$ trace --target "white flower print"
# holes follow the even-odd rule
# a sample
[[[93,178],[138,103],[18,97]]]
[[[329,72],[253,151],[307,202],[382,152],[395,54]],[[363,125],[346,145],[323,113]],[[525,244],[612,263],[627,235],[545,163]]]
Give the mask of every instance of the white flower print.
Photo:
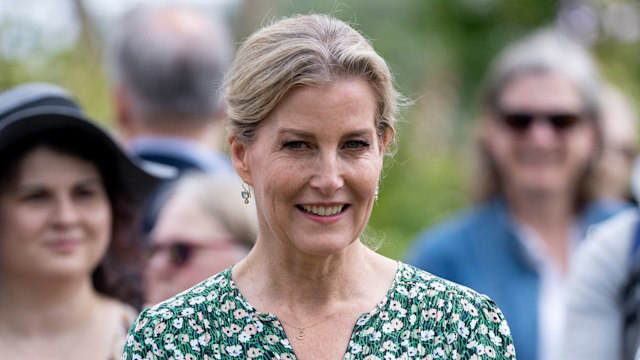
[[[450,344],[457,340],[457,334],[455,333],[450,333],[446,335],[446,339],[448,344]]]
[[[422,341],[428,341],[434,338],[435,334],[435,331],[433,330],[424,330],[420,333]]]
[[[385,332],[383,333],[388,334],[395,331],[394,325],[393,327],[390,323],[384,323],[382,327],[382,332]]]
[[[436,348],[435,350],[434,348],[433,354],[434,358],[441,358],[445,356],[445,353],[443,349],[441,348]]]
[[[239,341],[244,343],[245,342],[249,341],[251,338],[251,336],[245,331],[244,331],[239,334],[238,339]]]
[[[415,298],[419,293],[419,289],[417,287],[413,287],[409,290],[408,297],[411,299]]]
[[[381,332],[377,331],[373,333],[372,333],[370,337],[370,340],[373,341],[378,341],[380,340],[382,336]]]
[[[226,349],[227,354],[234,357],[240,356],[242,352],[242,347],[239,345],[233,345],[231,346],[227,346]]]
[[[407,348],[407,355],[410,357],[415,357],[418,353],[417,349],[415,347],[409,346]]]
[[[203,296],[197,296],[193,298],[192,298],[189,300],[189,304],[193,306],[194,305],[200,304],[204,302],[207,299]]]
[[[264,327],[262,322],[258,321],[255,321],[254,324],[256,328],[257,332],[263,332]]]
[[[491,341],[494,345],[499,346],[502,344],[502,337],[495,335],[496,334],[492,331],[489,331],[489,334],[488,334]]]
[[[399,286],[395,289],[396,291],[396,292],[407,297],[408,293],[407,289],[403,286]]]
[[[406,317],[407,313],[407,310],[403,308],[402,308],[400,309],[399,309],[397,313],[397,317],[401,318]]]
[[[507,320],[503,320],[500,325],[499,330],[500,334],[504,336],[510,336],[511,334],[510,329],[506,321]]]
[[[356,323],[357,326],[362,326],[366,324],[369,319],[369,317],[365,316],[363,316],[357,319]]]
[[[191,340],[190,341],[190,345],[194,351],[198,352],[199,350],[200,352],[200,345],[197,339],[193,339]]]
[[[280,339],[280,344],[281,342],[283,346],[288,349],[291,349],[291,347],[290,343],[288,339],[282,339],[281,341]]]
[[[182,328],[183,324],[183,319],[181,318],[177,318],[173,320],[172,324],[174,327],[179,329]]]
[[[385,353],[384,357],[382,358],[385,360],[395,360],[397,359],[395,355],[391,353]]]

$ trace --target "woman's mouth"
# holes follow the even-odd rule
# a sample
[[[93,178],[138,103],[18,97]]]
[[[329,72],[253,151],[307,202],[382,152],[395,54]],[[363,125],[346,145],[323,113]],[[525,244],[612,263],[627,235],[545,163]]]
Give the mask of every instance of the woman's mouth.
[[[301,205],[296,205],[297,208],[307,213],[318,216],[332,216],[340,213],[346,210],[350,205],[346,204],[330,206],[309,205],[305,205],[299,204]]]
[[[67,253],[75,251],[80,245],[81,241],[76,239],[58,239],[48,242],[47,245],[48,247],[56,252]]]

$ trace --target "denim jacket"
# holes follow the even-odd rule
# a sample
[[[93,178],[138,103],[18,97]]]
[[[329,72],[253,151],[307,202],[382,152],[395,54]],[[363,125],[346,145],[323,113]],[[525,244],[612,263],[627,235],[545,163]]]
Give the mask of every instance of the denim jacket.
[[[443,223],[421,233],[408,253],[407,263],[447,279],[469,287],[492,298],[500,308],[510,326],[518,360],[538,360],[538,297],[540,290],[540,276],[533,260],[526,250],[522,241],[517,238],[515,229],[504,200],[499,197],[466,211]],[[611,202],[601,202],[587,207],[578,220],[583,236],[588,226],[608,218],[629,205],[625,203]]]

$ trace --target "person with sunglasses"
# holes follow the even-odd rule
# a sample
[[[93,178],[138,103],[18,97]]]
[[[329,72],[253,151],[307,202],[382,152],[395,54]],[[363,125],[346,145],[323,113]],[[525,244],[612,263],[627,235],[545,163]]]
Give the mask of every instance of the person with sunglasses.
[[[480,173],[475,179],[477,205],[452,219],[422,232],[409,252],[408,262],[437,275],[470,287],[493,298],[503,311],[510,325],[519,360],[560,360],[564,312],[563,302],[566,272],[576,247],[583,238],[589,225],[604,220],[627,206],[625,202],[600,202],[593,187],[597,175],[595,165],[601,150],[600,109],[600,87],[598,70],[586,49],[554,30],[542,29],[506,48],[491,65],[483,91],[481,115],[477,123],[477,169]]]
[[[145,301],[149,304],[154,304],[177,294],[236,263],[244,258],[252,247],[256,237],[257,223],[254,203],[245,204],[236,200],[237,193],[241,187],[241,181],[235,176],[214,175],[198,172],[190,172],[179,178],[167,192],[161,206],[157,219],[150,233],[150,254],[145,270]]]

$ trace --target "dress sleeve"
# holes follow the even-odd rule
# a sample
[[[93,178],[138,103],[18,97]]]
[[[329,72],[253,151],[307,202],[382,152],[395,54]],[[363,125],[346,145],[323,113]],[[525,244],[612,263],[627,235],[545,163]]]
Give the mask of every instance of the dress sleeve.
[[[122,360],[134,360],[151,359],[155,360],[168,359],[163,350],[162,351],[161,340],[153,335],[159,331],[154,331],[156,326],[162,322],[150,315],[148,309],[141,313],[131,326],[125,340],[124,350],[122,356]]]
[[[509,327],[502,313],[495,303],[485,295],[476,294],[471,298],[462,298],[457,308],[459,312],[452,312],[448,333],[457,333],[457,349],[461,359],[480,360],[496,359],[500,360],[507,359],[516,360],[516,352]]]

